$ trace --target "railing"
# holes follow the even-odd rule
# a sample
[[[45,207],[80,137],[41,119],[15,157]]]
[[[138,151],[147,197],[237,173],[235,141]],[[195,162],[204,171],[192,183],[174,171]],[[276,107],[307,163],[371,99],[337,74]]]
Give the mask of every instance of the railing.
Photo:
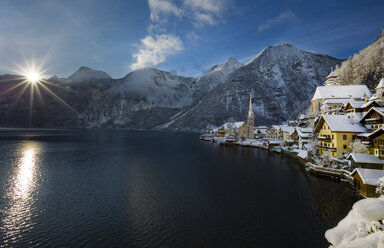
[[[364,120],[368,123],[376,123],[380,121],[380,118],[378,117],[374,117],[376,118],[369,118]]]
[[[334,147],[324,146],[318,145],[319,148],[331,150],[335,151],[338,149]]]
[[[318,139],[326,142],[330,142],[331,140],[331,138],[329,137],[323,136],[319,136]]]
[[[345,173],[341,170],[331,168],[327,168],[315,165],[309,162],[306,163],[306,164],[309,168],[318,172],[333,173],[331,174],[341,175]]]

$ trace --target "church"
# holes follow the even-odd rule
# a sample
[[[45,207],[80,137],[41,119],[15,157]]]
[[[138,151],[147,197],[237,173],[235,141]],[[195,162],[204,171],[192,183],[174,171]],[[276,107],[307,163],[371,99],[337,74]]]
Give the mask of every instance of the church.
[[[254,139],[254,115],[252,103],[252,97],[250,93],[249,107],[248,114],[247,123],[243,122],[237,122],[235,123],[235,127],[238,128],[239,132],[239,137],[242,139]]]

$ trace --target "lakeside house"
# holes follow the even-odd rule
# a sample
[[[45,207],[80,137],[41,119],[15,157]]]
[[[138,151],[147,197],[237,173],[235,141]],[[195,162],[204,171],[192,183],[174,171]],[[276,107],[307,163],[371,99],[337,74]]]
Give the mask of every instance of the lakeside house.
[[[355,140],[357,135],[361,133],[365,133],[366,129],[360,125],[353,122],[348,116],[344,115],[322,115],[315,128],[314,132],[318,134],[318,138],[319,154],[322,155],[325,151],[329,151],[332,156],[339,156],[346,152],[350,151],[349,144]]]
[[[296,128],[292,126],[288,126],[282,125],[284,126],[280,126],[280,139],[284,141],[284,145],[287,146],[291,146],[297,143],[298,138],[297,137],[297,132],[295,132]]]
[[[351,174],[355,188],[364,196],[367,197],[375,197],[377,196],[376,189],[377,183],[379,178],[384,177],[384,170],[367,169],[363,168],[356,168]]]
[[[384,129],[382,128],[380,128],[373,132],[368,135],[369,141],[368,145],[372,154],[380,158],[380,159],[384,159]]]
[[[308,127],[307,128],[301,127],[297,127],[295,131],[296,131],[298,139],[298,143],[299,149],[305,149],[308,144],[312,141],[313,137],[313,129]]]
[[[370,169],[383,170],[384,162],[384,161],[375,156],[370,154],[356,153],[350,153],[348,157],[347,156],[347,160],[349,160],[349,164],[353,169],[358,168],[365,168]]]

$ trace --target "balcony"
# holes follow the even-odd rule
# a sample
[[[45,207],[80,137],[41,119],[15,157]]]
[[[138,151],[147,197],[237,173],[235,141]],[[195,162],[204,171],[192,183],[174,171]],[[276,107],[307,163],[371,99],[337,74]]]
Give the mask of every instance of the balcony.
[[[326,136],[320,136],[319,135],[318,140],[325,142],[331,142],[331,138]]]
[[[371,118],[365,119],[365,122],[371,124],[380,123],[381,121],[380,117],[373,117],[375,118]]]
[[[319,145],[318,147],[321,149],[333,151],[337,151],[338,150],[334,147],[323,146]]]

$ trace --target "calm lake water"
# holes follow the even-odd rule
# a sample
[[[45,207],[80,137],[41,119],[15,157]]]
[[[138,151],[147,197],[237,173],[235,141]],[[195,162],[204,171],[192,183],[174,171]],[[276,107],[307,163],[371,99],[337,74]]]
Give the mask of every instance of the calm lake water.
[[[240,147],[226,147],[201,141],[197,134],[179,133],[109,130],[4,131],[0,132],[0,247],[328,247],[324,232],[338,223],[348,212],[355,201],[352,191],[345,185],[310,175],[295,160],[263,150]]]

